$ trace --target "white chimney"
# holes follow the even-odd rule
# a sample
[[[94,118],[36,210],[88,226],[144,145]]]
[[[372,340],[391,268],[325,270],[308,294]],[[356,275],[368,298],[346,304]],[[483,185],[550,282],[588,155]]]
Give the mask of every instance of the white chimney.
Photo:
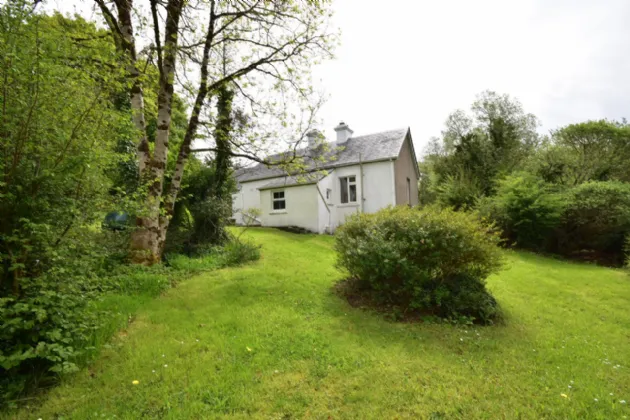
[[[322,142],[323,136],[318,130],[314,129],[310,131],[309,131],[306,135],[308,142],[308,147],[309,149],[313,149],[317,147]]]
[[[353,132],[349,127],[347,124],[342,121],[339,124],[334,130],[336,131],[337,137],[337,143],[343,143],[347,141],[352,136]]]

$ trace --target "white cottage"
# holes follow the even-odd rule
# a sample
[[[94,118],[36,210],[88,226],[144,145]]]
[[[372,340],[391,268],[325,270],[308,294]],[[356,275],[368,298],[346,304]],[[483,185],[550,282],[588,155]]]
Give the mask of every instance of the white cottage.
[[[338,137],[326,155],[323,163],[317,165],[311,160],[310,166],[314,171],[304,176],[297,177],[291,176],[278,167],[272,167],[262,164],[253,167],[238,170],[235,174],[239,190],[233,197],[233,218],[237,224],[243,224],[242,209],[259,208],[263,214],[254,223],[264,226],[279,227],[296,226],[316,233],[331,233],[353,212],[374,212],[391,205],[414,205],[418,203],[418,186],[419,172],[411,134],[408,128],[354,137],[351,129],[343,121],[335,129]],[[305,156],[312,156],[317,153],[319,132],[311,132],[308,137],[310,146],[298,152]]]

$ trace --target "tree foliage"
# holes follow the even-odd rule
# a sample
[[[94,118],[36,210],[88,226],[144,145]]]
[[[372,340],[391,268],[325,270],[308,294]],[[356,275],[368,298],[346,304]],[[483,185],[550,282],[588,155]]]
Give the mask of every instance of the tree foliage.
[[[549,182],[567,185],[577,185],[589,181],[598,181],[617,180],[630,183],[630,126],[625,122],[613,122],[605,120],[598,120],[569,125],[553,131],[551,139],[539,151],[533,164],[536,172],[544,179]]]
[[[150,1],[152,28],[146,31],[142,24],[149,16],[135,17],[133,0],[115,0],[113,6],[104,0],[95,0],[122,56],[128,80],[128,90],[138,141],[138,166],[142,183],[147,186],[144,212],[137,217],[138,228],[133,232],[131,243],[131,259],[137,263],[150,264],[159,261],[163,252],[169,225],[181,188],[193,141],[204,124],[203,118],[208,100],[230,82],[248,102],[252,113],[260,112],[256,120],[280,121],[283,127],[288,127],[294,115],[284,101],[260,99],[264,90],[278,91],[285,98],[293,98],[313,112],[317,105],[309,105],[312,91],[308,78],[310,66],[329,53],[332,37],[326,32],[325,21],[329,15],[326,2],[300,1],[264,1],[260,0],[192,2],[169,0],[165,3]],[[192,107],[182,142],[177,149],[177,159],[172,173],[168,173],[173,98],[175,85],[183,65],[195,65],[199,71],[199,79],[182,85],[190,96]],[[148,134],[143,75],[137,44],[142,35],[152,40],[151,54],[155,54],[158,69],[157,124],[154,146],[150,147]],[[246,152],[229,151],[234,156],[255,157],[265,136],[255,135],[254,125],[249,125],[249,135],[234,144]],[[255,76],[263,79],[263,90],[258,90],[257,99],[252,96],[251,87],[258,85]],[[190,25],[190,21],[200,21],[204,25]],[[307,120],[311,122],[312,112]]]
[[[565,255],[570,255],[586,251],[595,254],[591,257],[596,260],[601,259],[609,263],[619,265],[623,264],[625,238],[630,236],[630,184],[617,181],[589,181],[570,190],[568,194],[568,202],[562,218],[562,223],[556,236],[557,244],[557,251]]]
[[[470,115],[459,109],[447,118],[442,136],[433,140],[425,160],[431,162],[432,182],[424,188],[432,191],[436,200],[443,204],[457,208],[469,208],[477,197],[490,194],[495,190],[497,179],[519,168],[538,143],[537,120],[532,114],[526,114],[520,102],[508,96],[486,91],[479,95],[472,105]]]
[[[477,208],[483,217],[496,223],[502,229],[504,237],[513,245],[532,249],[548,249],[549,242],[560,223],[566,203],[562,194],[541,179],[527,173],[515,173],[499,181],[496,193],[492,196],[484,197],[477,202]]]
[[[459,210],[476,210],[501,227],[508,244],[546,252],[553,252],[572,257],[583,257],[617,265],[623,263],[623,237],[630,237],[630,228],[626,224],[622,193],[630,181],[630,125],[624,120],[620,122],[603,120],[572,124],[553,130],[550,136],[541,137],[536,133],[537,119],[533,115],[525,113],[520,103],[506,95],[484,92],[474,101],[469,114],[458,109],[448,117],[441,137],[432,139],[421,163],[420,202],[425,205],[433,203]]]
[[[115,107],[112,99],[118,94],[117,74],[105,65],[116,53],[104,40],[109,35],[82,19],[67,19],[60,15],[46,16],[34,13],[31,6],[20,2],[10,2],[3,7],[0,16],[0,54],[3,58],[0,76],[1,105],[0,134],[2,141],[0,153],[0,259],[2,266],[0,289],[19,295],[20,278],[28,277],[49,267],[55,252],[72,228],[94,223],[111,204],[109,171],[119,159],[115,146],[117,139],[112,133],[123,136],[131,131],[124,113]]]
[[[98,29],[95,24],[78,17],[68,18],[59,14],[43,15],[30,2],[11,0],[0,7],[0,334],[0,403],[21,392],[29,381],[50,378],[46,371],[65,372],[76,369],[76,361],[90,352],[89,340],[101,321],[98,313],[90,310],[95,294],[103,286],[95,280],[97,273],[108,270],[121,258],[120,249],[128,239],[124,233],[100,231],[100,221],[105,212],[121,204],[119,194],[111,194],[117,183],[117,171],[125,164],[124,140],[132,136],[128,113],[120,96],[122,77],[117,68],[108,64],[118,59],[107,31]]]

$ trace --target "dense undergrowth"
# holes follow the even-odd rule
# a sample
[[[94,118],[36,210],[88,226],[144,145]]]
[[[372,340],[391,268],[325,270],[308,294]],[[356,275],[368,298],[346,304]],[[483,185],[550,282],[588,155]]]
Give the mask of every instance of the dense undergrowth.
[[[21,295],[0,298],[0,406],[15,406],[34,392],[54,385],[62,375],[74,372],[91,360],[107,342],[112,335],[133,320],[134,313],[142,304],[174,286],[183,279],[197,273],[238,265],[259,258],[259,247],[234,239],[221,246],[209,248],[205,254],[194,257],[176,254],[168,256],[164,263],[148,267],[123,264],[122,255],[109,255],[105,258],[97,258],[98,253],[72,259],[74,266],[68,262],[39,276],[22,281]],[[115,237],[116,233],[104,233],[109,238]]]

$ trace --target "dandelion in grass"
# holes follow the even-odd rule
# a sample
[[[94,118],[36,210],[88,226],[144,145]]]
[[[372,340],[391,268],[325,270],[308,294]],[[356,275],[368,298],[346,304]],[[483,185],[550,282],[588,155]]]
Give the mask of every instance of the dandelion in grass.
[[[612,396],[615,394],[611,393],[608,395]]]
[[[248,352],[252,352],[252,349],[250,347],[246,347],[246,348]]]
[[[168,364],[164,364],[164,368],[167,368],[168,366]]]
[[[560,397],[567,398],[568,398],[568,395],[564,393],[559,394],[562,396]]]
[[[599,401],[598,398],[594,398],[594,402],[598,402]]]
[[[138,385],[140,382],[137,380],[133,380],[132,383],[134,385]]]

